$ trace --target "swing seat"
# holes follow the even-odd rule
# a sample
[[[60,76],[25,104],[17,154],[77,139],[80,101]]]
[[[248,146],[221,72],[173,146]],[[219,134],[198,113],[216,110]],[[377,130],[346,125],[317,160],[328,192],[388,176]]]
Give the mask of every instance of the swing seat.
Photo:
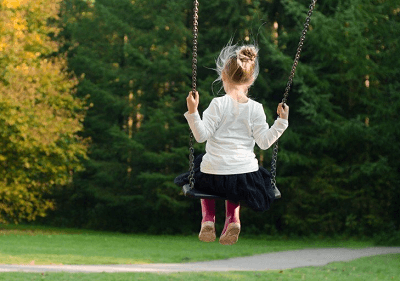
[[[182,189],[184,196],[197,199],[221,199],[225,200],[225,198],[215,195],[207,194],[200,191],[194,188],[192,188],[191,189],[190,184],[185,184],[182,188]]]
[[[191,189],[190,184],[186,184],[182,187],[182,191],[185,197],[188,197],[196,199],[220,199],[225,200],[227,199],[216,195],[207,194],[200,191],[194,188],[192,188]],[[277,199],[281,198],[281,194],[279,190],[275,187],[274,189],[275,199]]]

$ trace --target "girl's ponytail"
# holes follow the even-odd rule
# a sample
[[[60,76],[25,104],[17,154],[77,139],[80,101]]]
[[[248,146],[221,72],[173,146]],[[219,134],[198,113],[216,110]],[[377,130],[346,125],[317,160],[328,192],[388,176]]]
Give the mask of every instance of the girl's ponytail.
[[[252,84],[256,78],[258,74],[258,51],[256,47],[251,45],[248,45],[236,48],[235,49],[235,54],[228,59],[223,69],[221,74],[221,78],[229,83],[238,85],[245,84]]]
[[[257,55],[257,51],[255,47],[249,46],[243,46],[242,48],[238,50],[237,59],[237,61],[238,67],[242,69],[240,71],[244,73],[239,77],[240,79],[237,83],[243,82],[245,83],[249,81],[253,78],[253,75],[255,67]]]

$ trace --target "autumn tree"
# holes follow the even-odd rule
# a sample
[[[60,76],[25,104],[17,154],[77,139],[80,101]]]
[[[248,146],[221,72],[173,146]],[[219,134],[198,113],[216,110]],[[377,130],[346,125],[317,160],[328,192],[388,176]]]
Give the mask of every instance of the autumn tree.
[[[86,155],[86,145],[76,134],[82,130],[82,121],[85,109],[83,101],[73,95],[78,80],[68,73],[64,56],[55,57],[51,55],[59,49],[58,44],[51,40],[51,36],[56,36],[60,29],[51,23],[57,20],[60,1],[48,0],[35,1],[25,0],[16,1],[4,0],[0,3],[0,164],[0,223],[8,222],[33,221],[37,216],[46,216],[46,211],[54,207],[54,202],[42,196],[56,187],[61,187],[70,183],[74,171],[81,170],[80,159]]]

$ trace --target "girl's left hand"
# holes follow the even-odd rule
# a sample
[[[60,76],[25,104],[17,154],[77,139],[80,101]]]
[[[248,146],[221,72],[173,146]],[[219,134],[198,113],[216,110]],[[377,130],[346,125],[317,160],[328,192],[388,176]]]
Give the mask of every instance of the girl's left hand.
[[[186,100],[187,100],[187,107],[190,115],[196,112],[199,104],[199,95],[197,91],[195,92],[195,96],[193,97],[192,91],[190,91],[188,96]]]
[[[278,114],[280,118],[285,119],[287,120],[289,115],[289,106],[287,104],[279,103],[278,107],[277,108],[277,114]]]

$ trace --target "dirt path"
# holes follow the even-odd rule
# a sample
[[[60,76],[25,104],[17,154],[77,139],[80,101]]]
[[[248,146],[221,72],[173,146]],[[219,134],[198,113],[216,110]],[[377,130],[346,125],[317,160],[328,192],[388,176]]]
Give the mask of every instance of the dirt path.
[[[271,253],[252,256],[213,261],[172,264],[146,264],[124,265],[0,265],[0,272],[82,272],[86,273],[111,272],[162,272],[162,273],[199,271],[253,271],[280,270],[292,268],[311,266],[322,266],[332,262],[343,261],[348,261],[363,257],[370,256],[388,254],[400,254],[400,247],[375,247],[373,248],[355,249],[339,248],[309,249]]]

